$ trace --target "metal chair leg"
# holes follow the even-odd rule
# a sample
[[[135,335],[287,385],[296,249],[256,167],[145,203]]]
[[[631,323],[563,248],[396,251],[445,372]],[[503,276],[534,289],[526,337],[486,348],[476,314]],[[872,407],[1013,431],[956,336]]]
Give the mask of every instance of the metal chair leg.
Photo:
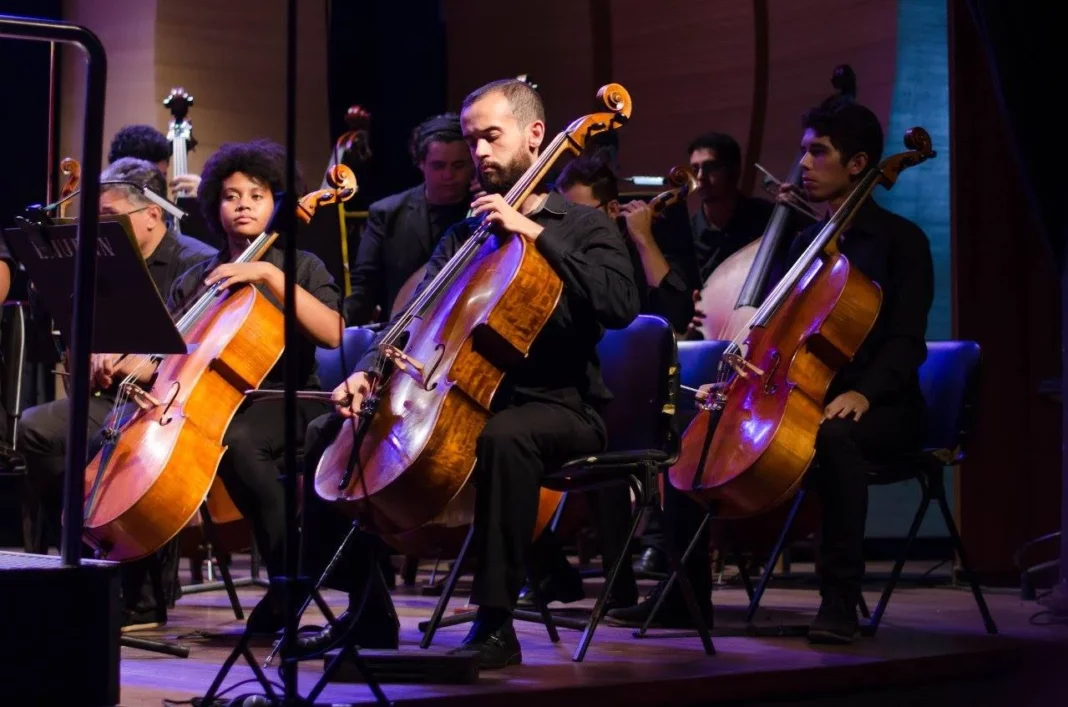
[[[219,562],[219,568],[223,583],[236,619],[243,620],[244,614],[230,572],[228,564],[224,562]],[[209,549],[208,562],[212,562],[212,549],[217,550],[219,546],[217,538],[216,527],[211,516],[206,503],[200,506],[200,513],[203,524],[204,534],[208,542]]]
[[[861,628],[863,635],[873,636],[876,632],[887,607],[891,595],[899,579],[913,542],[918,532],[931,500],[931,487],[922,476],[917,478],[921,486],[923,494],[906,539],[904,549],[895,563],[888,581],[882,593],[878,604],[868,624]]]
[[[545,600],[540,588],[540,583],[541,577],[537,570],[537,564],[529,559],[526,563],[527,571],[527,577],[532,591],[534,604],[540,615],[552,643],[559,643],[559,635],[551,613]]]
[[[745,618],[746,623],[752,622],[762,597],[770,580],[779,557],[782,553],[788,537],[800,508],[807,494],[807,490],[803,485],[799,490],[779,536],[764,569],[757,587],[748,607]]]
[[[442,623],[442,617],[458,581],[463,563],[466,558],[474,533],[474,525],[473,523],[453,564],[431,618],[425,626],[424,634],[420,647],[426,650],[430,646],[436,631]]]
[[[706,654],[710,656],[715,655],[716,651],[710,636],[709,631],[696,599],[695,593],[688,576],[683,567],[683,563],[679,555],[672,533],[668,532],[664,534],[664,544],[671,572],[677,576],[683,596],[692,620],[699,634]],[[655,498],[655,486],[652,486],[651,492]],[[699,532],[697,537],[702,537]]]
[[[641,627],[633,632],[634,638],[641,638],[645,636],[673,585],[677,578],[677,572],[672,572],[669,576],[649,615]],[[706,514],[696,533],[691,539],[689,544],[681,559],[680,566],[684,567],[695,548],[706,526],[711,521],[711,514]]]
[[[635,504],[631,525],[625,541],[622,545],[621,555],[613,563],[602,590],[599,594],[590,617],[584,629],[578,646],[572,657],[573,662],[581,662],[585,655],[591,642],[595,631],[605,612],[605,604],[618,576],[622,563],[626,561],[628,556],[627,550],[638,528],[646,509],[647,504],[643,502]],[[645,487],[649,485],[646,479]],[[643,497],[639,494],[639,500]]]
[[[981,614],[987,634],[996,635],[998,631],[985,600],[983,593],[967,559],[962,541],[948,505],[943,489],[939,486],[934,493],[953,543],[956,552],[960,560],[962,569],[969,582],[972,592]],[[935,485],[932,480],[931,485]]]

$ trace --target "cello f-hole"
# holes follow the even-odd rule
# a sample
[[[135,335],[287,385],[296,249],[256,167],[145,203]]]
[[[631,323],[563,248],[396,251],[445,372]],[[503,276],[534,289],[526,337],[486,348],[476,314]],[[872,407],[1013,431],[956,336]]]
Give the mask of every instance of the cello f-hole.
[[[781,362],[781,355],[779,351],[774,351],[771,356],[772,362],[766,373],[764,388],[765,394],[771,394],[777,391],[778,387],[773,381]]]
[[[435,390],[438,382],[428,383],[434,376],[444,357],[445,349],[445,344],[439,343],[435,348],[436,359],[430,364],[429,369],[423,379],[423,387],[427,392]]]

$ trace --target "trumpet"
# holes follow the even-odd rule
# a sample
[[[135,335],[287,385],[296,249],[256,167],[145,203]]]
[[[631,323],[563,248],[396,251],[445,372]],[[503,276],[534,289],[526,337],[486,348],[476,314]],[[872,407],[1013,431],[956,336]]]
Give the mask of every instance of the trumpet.
[[[823,218],[814,205],[795,191],[787,192],[785,199],[782,203],[815,221],[819,221]],[[781,195],[778,189],[784,184],[759,163],[753,163],[764,175],[760,185],[766,192],[775,197],[778,204]]]

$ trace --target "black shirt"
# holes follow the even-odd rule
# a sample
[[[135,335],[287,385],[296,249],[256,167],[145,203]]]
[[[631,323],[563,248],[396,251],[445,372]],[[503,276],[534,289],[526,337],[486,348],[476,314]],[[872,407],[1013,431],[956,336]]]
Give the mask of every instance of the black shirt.
[[[158,292],[166,303],[170,292],[179,276],[197,264],[214,258],[219,251],[192,237],[176,234],[169,229],[154,251],[145,259],[145,263]]]
[[[728,257],[763,235],[775,205],[765,199],[738,195],[734,210],[727,224],[721,229],[710,224],[704,214],[704,210],[700,208],[691,220],[695,252],[702,285],[717,267]]]
[[[693,290],[700,289],[700,277],[685,204],[679,203],[666,210],[660,219],[654,220],[652,229],[654,239],[670,268],[658,286],[649,287],[638,249],[630,238],[624,234],[640,295],[640,313],[660,316],[668,321],[677,332],[685,332],[694,314]],[[625,230],[625,223],[620,227]]]
[[[338,311],[341,299],[340,290],[322,261],[316,256],[308,252],[297,250],[296,273],[297,284],[332,310]],[[204,289],[203,282],[210,272],[221,264],[229,261],[228,253],[221,253],[216,257],[199,264],[182,274],[172,289],[168,305],[173,311],[183,308]],[[300,359],[298,380],[304,381],[301,387],[311,390],[319,389],[319,382],[316,373],[317,367],[315,359],[316,343],[302,335],[298,355]],[[284,369],[285,355],[283,355],[261,385],[261,389],[282,389],[284,385]],[[262,259],[283,270],[284,254],[279,248],[271,247]],[[273,304],[281,310],[282,304],[265,285],[256,284],[257,289]]]
[[[466,202],[443,206],[427,205],[424,184],[412,188],[372,203],[369,208],[367,220],[360,238],[357,255],[351,271],[351,293],[344,301],[344,316],[348,326],[370,323],[376,305],[381,311],[381,319],[388,319],[399,291],[413,274],[426,264],[445,232],[465,217],[468,206]]]
[[[494,399],[494,407],[502,406],[515,394],[530,399],[545,399],[574,404],[584,402],[599,408],[612,397],[602,380],[596,348],[605,328],[622,329],[629,325],[639,313],[639,293],[624,238],[605,213],[597,209],[570,204],[559,193],[551,192],[539,210],[527,216],[544,228],[534,244],[563,282],[563,293],[550,319],[533,344],[528,356],[510,371]],[[427,275],[417,290],[422,290],[467,239],[477,224],[477,219],[468,219],[454,226],[440,242],[427,266]],[[384,366],[375,342],[356,368],[380,376]]]
[[[840,236],[839,249],[850,264],[879,285],[882,291],[882,305],[873,327],[852,361],[840,369],[828,393],[827,402],[842,392],[854,390],[865,396],[871,405],[903,402],[922,403],[918,372],[926,357],[926,333],[928,316],[933,300],[934,278],[930,244],[926,235],[914,222],[885,210],[869,199],[859,210],[849,230]],[[794,242],[789,260],[794,262],[827,222],[823,221],[803,231]]]

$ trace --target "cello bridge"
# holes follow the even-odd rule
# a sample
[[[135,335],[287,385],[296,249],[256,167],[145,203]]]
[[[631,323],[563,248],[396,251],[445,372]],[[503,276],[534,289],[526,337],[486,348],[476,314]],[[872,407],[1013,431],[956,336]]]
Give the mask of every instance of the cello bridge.
[[[748,379],[752,376],[762,377],[765,376],[765,371],[751,363],[744,358],[736,354],[724,354],[723,361],[729,365],[740,378]]]
[[[418,382],[422,386],[425,384],[424,379],[424,364],[416,359],[411,357],[403,351],[394,346],[387,346],[382,349],[383,355],[388,359],[393,362],[397,369],[408,375]]]
[[[162,405],[160,401],[139,386],[133,383],[125,383],[120,386],[122,391],[129,396],[133,402],[139,406],[142,410],[147,411],[153,408]]]

